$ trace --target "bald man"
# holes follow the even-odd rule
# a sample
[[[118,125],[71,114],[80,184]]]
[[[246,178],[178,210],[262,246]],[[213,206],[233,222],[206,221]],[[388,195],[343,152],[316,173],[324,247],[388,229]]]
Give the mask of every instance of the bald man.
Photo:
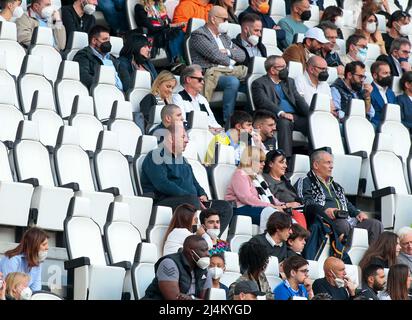
[[[334,110],[330,86],[327,82],[328,77],[329,78],[327,62],[324,58],[315,55],[309,58],[307,62],[306,69],[304,73],[296,78],[295,81],[298,92],[303,96],[308,105],[311,105],[311,102],[313,95],[318,93],[327,95],[330,97],[331,111]]]
[[[355,294],[356,285],[347,277],[345,269],[345,265],[343,261],[335,257],[330,257],[325,260],[323,270],[324,268],[325,278],[320,278],[315,280],[312,286],[314,294],[327,293],[332,296],[332,300],[349,300],[354,298]]]

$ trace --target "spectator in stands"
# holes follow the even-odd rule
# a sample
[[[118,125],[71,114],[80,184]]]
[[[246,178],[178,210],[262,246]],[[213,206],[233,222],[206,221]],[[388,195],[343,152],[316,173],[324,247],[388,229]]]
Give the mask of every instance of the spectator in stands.
[[[226,267],[225,266],[225,261],[224,254],[222,253],[213,253],[210,257],[210,264],[208,270],[209,275],[212,279],[212,288],[224,289],[226,293],[226,297],[228,297],[229,293],[229,289],[227,286],[220,282],[220,280],[225,271]]]
[[[229,290],[229,299],[233,299],[235,293],[234,289],[240,282],[249,280],[254,282],[258,286],[259,290],[265,294],[267,300],[274,300],[273,294],[268,281],[266,277],[265,272],[267,266],[269,262],[269,255],[267,251],[263,245],[259,243],[249,241],[242,244],[239,250],[239,259],[240,269],[242,274],[243,275],[230,285]]]
[[[97,9],[103,13],[104,17],[111,29],[114,35],[122,36],[128,29],[128,26],[126,12],[126,4],[125,0],[98,0],[98,4]]]
[[[277,257],[279,263],[285,260],[288,256],[287,241],[291,233],[292,220],[290,216],[282,212],[275,212],[270,215],[265,225],[266,229],[264,233],[256,235],[251,239],[249,241],[252,243],[256,243],[262,245],[265,249],[268,255]]]
[[[382,36],[385,43],[386,52],[390,52],[390,48],[394,39],[397,39],[403,37],[407,37],[412,31],[410,25],[411,17],[409,13],[401,10],[396,10],[398,11],[393,12],[388,21],[387,26],[388,26],[387,33],[383,33]]]
[[[230,244],[227,242],[219,238],[219,235],[225,231],[220,229],[220,216],[217,210],[211,209],[205,209],[200,212],[199,218],[201,226],[206,232],[210,236],[213,246],[210,250],[211,255],[217,254],[221,254],[223,255],[225,251],[230,251]]]
[[[267,213],[270,214],[277,210],[283,210],[283,203],[282,203],[272,196],[266,184],[266,189],[264,190],[259,181],[258,175],[263,168],[265,158],[265,154],[260,148],[249,146],[244,149],[241,158],[240,163],[233,175],[226,191],[225,200],[235,202],[236,206],[233,210],[233,215],[246,215],[252,217],[252,224],[260,225],[263,229],[266,224],[261,224],[261,217]]]
[[[311,16],[311,13],[309,0],[291,0],[291,14],[283,18],[279,21],[279,25],[286,33],[286,42],[289,47],[292,44],[294,39],[294,35],[300,33],[305,33],[309,28],[302,22],[309,20]]]
[[[399,84],[404,93],[396,97],[396,104],[400,105],[401,111],[401,119],[404,126],[408,128],[411,134],[412,132],[412,103],[411,99],[412,95],[412,71],[407,71],[409,72],[404,72],[400,80]]]
[[[182,112],[179,106],[173,104],[169,104],[165,106],[164,106],[161,111],[161,118],[162,122],[158,125],[149,131],[149,135],[153,135],[157,137],[158,137],[159,143],[162,142],[165,134],[165,130],[172,124],[178,122],[183,122],[183,117]]]
[[[216,3],[216,5],[220,6],[226,9],[228,14],[228,22],[231,23],[235,24],[239,24],[239,21],[234,11],[235,0],[217,0]]]
[[[304,227],[297,223],[293,223],[291,228],[292,232],[289,236],[288,241],[287,239],[288,251],[287,256],[290,257],[296,255],[301,255],[304,249],[306,242],[310,235],[310,232],[305,229]]]
[[[386,54],[385,44],[383,40],[382,35],[378,29],[378,21],[376,16],[373,12],[366,10],[362,10],[361,17],[361,22],[358,26],[357,33],[365,36],[368,43],[376,44],[379,45],[381,54]]]
[[[338,183],[334,181],[332,176],[333,164],[333,157],[329,152],[322,150],[317,150],[310,155],[311,170],[306,176],[299,179],[295,186],[297,188],[299,197],[302,198],[305,206],[305,212],[307,221],[309,222],[308,216],[315,215],[320,215],[329,220],[337,234],[348,239],[350,231],[353,227],[368,229],[369,243],[374,243],[383,230],[383,226],[380,221],[373,219],[369,219],[366,213],[358,209],[346,198],[344,189]],[[347,211],[349,216],[347,219],[343,218],[337,218],[334,213],[338,210]]]
[[[266,0],[249,0],[249,5],[243,12],[239,14],[239,22],[242,24],[243,17],[247,14],[252,13],[256,14],[261,18],[263,28],[275,29],[277,37],[277,44],[281,50],[286,49],[287,45],[285,41],[286,37],[286,34],[284,30],[282,30],[270,16],[269,12],[270,8],[269,2]]]
[[[186,24],[183,28],[184,31],[186,31],[187,24],[191,18],[204,19],[202,20],[208,21],[208,14],[211,9],[214,5],[208,0],[181,0],[175,9],[173,19],[174,24],[184,23]]]
[[[30,277],[28,274],[21,272],[12,272],[7,275],[4,281],[5,281],[6,293],[5,291],[6,300],[30,300],[32,295],[32,291],[29,286],[30,281]]]
[[[306,221],[304,215],[293,208],[297,208],[302,206],[301,201],[297,194],[297,192],[286,175],[287,166],[285,153],[280,149],[269,151],[266,155],[265,165],[263,169],[263,176],[271,192],[275,198],[284,203],[287,210],[291,210],[293,219],[306,229],[307,227]]]
[[[6,293],[7,285],[4,278],[3,277],[2,272],[0,272],[0,300],[7,300]]]
[[[152,82],[157,78],[157,72],[153,64],[150,60],[150,44],[148,40],[145,36],[137,34],[131,34],[127,37],[123,47],[120,52],[118,62],[119,60],[119,66],[122,71],[120,74],[122,75],[121,81],[122,81],[124,93],[131,89],[133,78],[134,73],[136,70],[149,72],[151,77]]]
[[[314,294],[325,293],[331,295],[333,300],[349,300],[355,298],[355,293],[356,285],[346,276],[345,265],[343,261],[335,257],[329,257],[325,260],[323,268],[325,276],[324,278],[320,278],[315,280],[312,286]]]
[[[344,25],[343,20],[343,13],[342,9],[336,6],[328,6],[324,11],[322,16],[321,17],[320,21],[320,25],[324,24],[326,22],[332,22],[337,28],[337,32],[339,39],[343,39],[343,35],[341,29]]]
[[[344,72],[344,67],[342,62],[340,59],[339,53],[335,51],[337,47],[337,40],[338,36],[337,29],[336,25],[329,21],[323,21],[319,26],[324,32],[325,36],[329,43],[323,45],[321,52],[321,56],[326,60],[328,67],[332,67],[336,68],[339,76],[343,76]]]
[[[280,56],[273,55],[268,57],[265,62],[265,69],[267,74],[256,80],[252,84],[252,98],[257,109],[265,109],[277,115],[278,119],[277,123],[278,137],[278,147],[284,150],[289,159],[292,155],[292,132],[295,130],[299,131],[306,135],[308,127],[308,117],[309,107],[302,96],[297,91],[294,80],[288,77],[288,71],[285,60]]]
[[[90,90],[97,79],[97,73],[100,65],[111,66],[115,68],[116,72],[115,78],[116,82],[116,86],[119,90],[123,90],[123,87],[120,75],[119,75],[122,70],[119,66],[119,62],[115,57],[110,54],[111,48],[110,37],[109,30],[105,27],[96,24],[89,32],[88,36],[89,46],[82,49],[77,52],[73,59],[79,63],[80,77],[80,81]]]
[[[370,264],[379,264],[385,268],[389,268],[396,263],[397,256],[399,255],[401,248],[398,237],[395,233],[388,231],[384,231],[378,238],[375,242],[371,244],[365,253],[363,257],[359,263],[360,268],[363,270]]]
[[[283,52],[283,57],[287,64],[290,61],[300,62],[305,71],[307,60],[313,55],[321,55],[321,50],[323,47],[323,45],[329,42],[325,37],[323,30],[317,27],[309,29],[306,32],[302,43],[296,43],[291,45]]]
[[[369,300],[380,300],[378,296],[378,292],[384,290],[386,280],[385,279],[385,275],[384,270],[382,265],[376,264],[369,264],[362,272],[362,277],[364,284],[363,289],[358,291],[357,296],[363,296]]]
[[[237,35],[236,39],[232,39],[233,43],[235,44],[244,51],[246,57],[242,64],[246,66],[250,66],[250,63],[253,57],[267,57],[267,51],[265,45],[261,42],[262,32],[262,23],[258,15],[251,13],[252,14],[247,14],[243,17],[241,27],[241,33]]]
[[[193,64],[191,66],[187,66],[182,72],[180,76],[180,82],[183,87],[183,90],[173,95],[173,103],[180,107],[183,113],[183,118],[187,120],[191,111],[202,111],[208,113],[208,125],[211,133],[216,134],[224,130],[216,120],[207,100],[201,93],[204,85],[204,78],[202,73],[202,69],[199,65]]]
[[[7,277],[8,274],[12,272],[20,272],[27,273],[30,277],[29,287],[33,291],[41,290],[41,278],[42,264],[46,259],[48,251],[48,236],[45,231],[36,227],[31,227],[23,235],[20,243],[16,248],[9,250],[4,253],[4,257],[0,261],[0,270],[3,274],[3,277]]]
[[[373,89],[371,93],[371,103],[374,110],[374,114],[371,118],[371,121],[375,128],[377,131],[383,118],[383,109],[386,104],[391,103],[396,103],[396,97],[391,87],[392,86],[393,78],[391,75],[390,67],[388,63],[383,61],[375,61],[371,66],[371,72],[373,79],[372,85]]]
[[[294,296],[310,299],[313,297],[313,292],[311,284],[311,281],[308,276],[309,270],[309,265],[307,260],[299,256],[293,256],[284,260],[283,264],[283,268],[286,278],[284,281],[277,285],[273,292],[274,294],[275,300],[292,300]]]
[[[342,56],[341,59],[342,63],[345,65],[348,63],[355,61],[359,61],[363,63],[365,63],[367,56],[367,40],[365,36],[358,34],[354,34],[350,36],[349,36],[347,40],[346,41],[346,55]]]
[[[401,250],[397,258],[397,263],[401,263],[407,265],[408,265],[410,272],[412,272],[412,228],[410,227],[402,227],[398,232],[399,239],[401,248]]]
[[[258,133],[260,135],[264,150],[266,152],[276,149],[277,143],[275,136],[276,128],[276,119],[275,114],[265,110],[258,110],[254,113],[253,122],[253,127]]]
[[[23,9],[21,6],[21,0],[2,0],[0,3],[1,12],[0,13],[0,22],[5,21],[10,21],[12,22],[21,17],[24,13]]]
[[[66,45],[66,31],[61,19],[60,12],[51,4],[51,0],[32,0],[25,13],[21,17],[16,20],[17,34],[17,41],[22,45],[27,48],[30,46],[34,29],[39,26],[52,28],[53,33],[54,47],[58,50],[63,50]]]
[[[151,55],[152,58],[156,57],[162,47],[167,52],[170,62],[178,61],[182,63],[184,33],[181,29],[186,26],[186,22],[171,23],[166,10],[163,0],[142,0],[141,3],[137,3],[134,8],[134,17],[137,27],[136,31],[141,34],[147,34],[152,48]]]
[[[228,17],[227,12],[223,7],[215,6],[209,11],[209,20],[205,25],[192,33],[189,43],[189,49],[194,64],[200,65],[205,71],[205,86],[204,90],[206,99],[210,99],[214,90],[223,90],[223,119],[226,125],[228,125],[230,117],[234,112],[237,94],[240,86],[240,79],[244,79],[247,72],[246,68],[240,68],[240,66],[233,66],[237,63],[242,63],[245,59],[245,53],[237,45],[233,44],[227,33],[228,23],[227,21]]]
[[[155,265],[155,277],[147,289],[143,299],[164,300],[186,300],[203,299],[205,295],[206,290],[212,286],[212,280],[207,268],[210,264],[210,260],[207,242],[201,237],[197,235],[191,235],[186,238],[183,244],[183,250],[160,258]]]
[[[74,31],[88,33],[91,29],[96,23],[96,19],[94,15],[93,15],[96,10],[98,0],[75,0],[72,5],[62,6],[61,11],[63,24],[66,30],[67,37],[69,38]]]
[[[365,101],[365,112],[369,118],[373,116],[373,109],[371,109],[371,100],[370,95],[373,89],[371,85],[364,82],[366,78],[365,73],[365,65],[359,61],[353,61],[346,64],[344,71],[344,79],[337,78],[331,86],[331,92],[334,105],[339,120],[343,121],[347,112],[349,111],[349,107],[353,98],[360,99]]]
[[[146,129],[151,121],[150,117],[152,112],[154,111],[155,106],[162,106],[173,103],[173,99],[172,97],[173,91],[177,83],[176,79],[170,71],[162,70],[155,79],[152,85],[151,92],[142,99],[140,103],[140,109],[143,114],[145,121]]]
[[[168,131],[164,138],[163,146],[148,153],[142,165],[141,183],[144,194],[153,197],[155,205],[162,205],[174,208],[183,203],[193,204],[197,209],[205,209],[203,202],[220,213],[221,223],[221,230],[225,230],[231,220],[232,214],[232,208],[226,201],[216,200],[209,202],[206,193],[196,180],[190,165],[182,155],[188,142],[186,132],[182,124],[177,123],[173,123],[167,128]]]
[[[178,252],[179,249],[183,247],[184,240],[189,236],[193,234],[192,231],[196,234],[200,236],[207,241],[209,249],[213,248],[212,247],[212,242],[211,238],[202,226],[198,226],[198,220],[196,214],[197,209],[193,206],[188,204],[182,204],[177,207],[174,212],[164,237],[163,255],[166,255]]]
[[[233,300],[257,300],[257,296],[264,296],[265,294],[264,292],[260,291],[260,290],[256,282],[251,280],[244,280],[236,283],[236,284],[233,291]]]
[[[391,266],[389,270],[386,288],[386,290],[379,292],[378,297],[379,295],[380,300],[411,300],[411,297],[408,293],[411,284],[412,278],[410,271],[407,265],[401,264],[396,264]]]
[[[313,56],[308,59],[306,69],[303,74],[298,76],[295,80],[297,90],[304,98],[307,104],[310,105],[313,97],[316,94],[322,94],[326,95],[330,97],[330,108],[332,113],[335,113],[334,106],[332,100],[331,90],[327,80],[329,76],[328,71],[328,67],[325,59],[319,56]]]
[[[402,76],[404,72],[412,71],[411,66],[408,60],[411,53],[411,44],[409,40],[401,37],[392,41],[392,44],[389,51],[389,55],[382,55],[377,58],[377,61],[384,61],[388,63],[390,67],[392,77],[393,76]]]

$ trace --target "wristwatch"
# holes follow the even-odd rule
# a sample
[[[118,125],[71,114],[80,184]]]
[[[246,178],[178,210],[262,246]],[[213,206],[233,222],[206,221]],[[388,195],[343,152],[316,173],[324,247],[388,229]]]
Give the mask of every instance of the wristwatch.
[[[192,300],[196,300],[196,298],[193,294],[191,295],[190,296]]]

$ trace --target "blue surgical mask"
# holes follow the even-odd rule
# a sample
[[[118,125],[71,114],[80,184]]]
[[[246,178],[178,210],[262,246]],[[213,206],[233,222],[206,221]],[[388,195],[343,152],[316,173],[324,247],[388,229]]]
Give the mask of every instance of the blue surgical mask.
[[[359,61],[364,62],[366,61],[367,55],[367,48],[358,48],[358,51],[356,56]]]
[[[404,62],[408,62],[408,58],[403,58],[401,57],[397,59],[399,62],[400,63]]]

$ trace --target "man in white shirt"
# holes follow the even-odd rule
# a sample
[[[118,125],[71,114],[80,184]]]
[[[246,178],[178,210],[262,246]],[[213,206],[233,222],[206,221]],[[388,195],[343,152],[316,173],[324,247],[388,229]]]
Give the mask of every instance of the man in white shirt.
[[[182,111],[183,120],[187,120],[188,114],[192,111],[202,111],[208,113],[208,120],[209,130],[214,134],[222,131],[223,129],[219,123],[217,122],[206,98],[200,94],[202,91],[204,83],[204,78],[202,72],[202,68],[198,65],[194,64],[187,67],[181,72],[180,81],[184,89],[178,93],[173,95],[173,103],[180,107]]]
[[[319,56],[311,56],[307,62],[306,71],[295,79],[296,87],[298,91],[304,98],[307,104],[310,106],[313,95],[318,93],[327,95],[330,97],[331,113],[334,109],[332,99],[331,90],[329,85],[326,81],[329,76],[328,71],[328,67],[325,59]]]

